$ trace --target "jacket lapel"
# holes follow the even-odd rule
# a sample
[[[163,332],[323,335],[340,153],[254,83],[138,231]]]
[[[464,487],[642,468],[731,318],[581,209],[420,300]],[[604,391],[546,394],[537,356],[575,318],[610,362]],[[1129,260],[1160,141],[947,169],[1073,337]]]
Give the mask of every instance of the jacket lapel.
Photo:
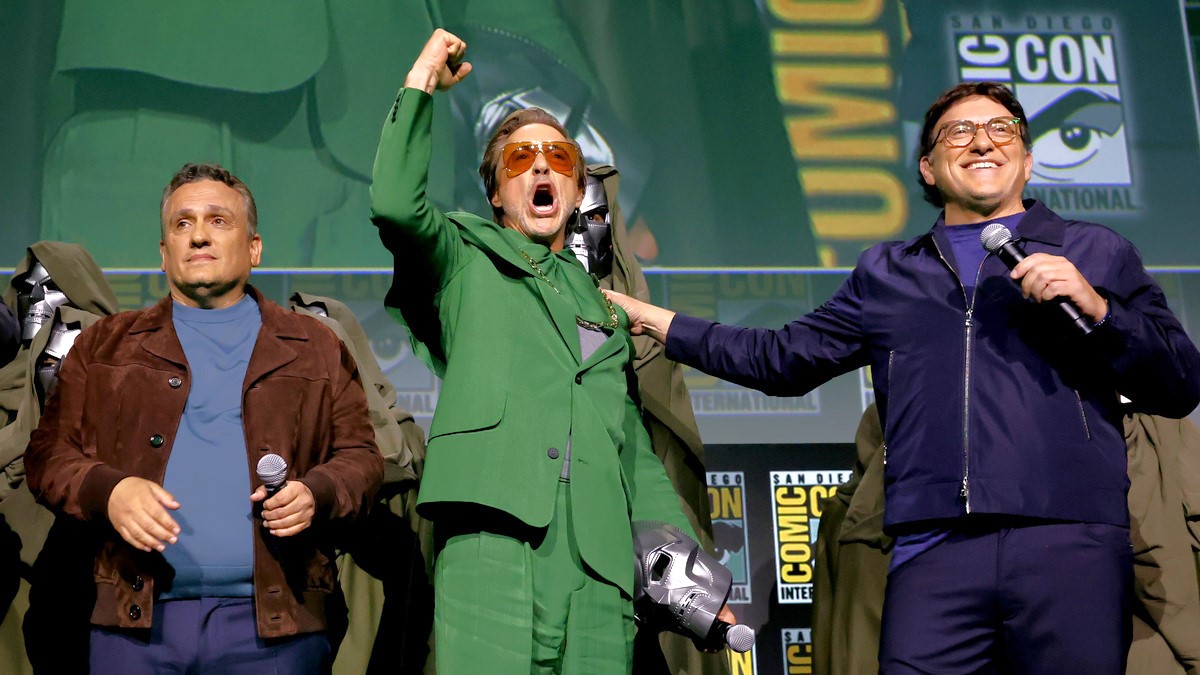
[[[153,356],[186,369],[188,364],[181,345],[173,327],[171,307],[172,298],[168,295],[139,317],[128,330],[131,335],[147,332],[154,333],[140,342],[142,348]]]
[[[285,366],[297,358],[297,353],[290,343],[294,341],[305,341],[309,338],[301,325],[296,314],[285,310],[271,301],[264,299],[258,290],[247,285],[247,291],[259,305],[262,324],[246,371],[243,390],[247,389],[254,383],[268,374]]]
[[[469,214],[455,213],[451,218],[460,228],[465,239],[477,246],[499,263],[508,265],[524,278],[527,285],[535,290],[535,296],[541,300],[560,337],[578,364],[582,361],[576,323],[576,314],[572,302],[558,293],[547,283],[540,279],[529,263],[502,236],[498,225]]]

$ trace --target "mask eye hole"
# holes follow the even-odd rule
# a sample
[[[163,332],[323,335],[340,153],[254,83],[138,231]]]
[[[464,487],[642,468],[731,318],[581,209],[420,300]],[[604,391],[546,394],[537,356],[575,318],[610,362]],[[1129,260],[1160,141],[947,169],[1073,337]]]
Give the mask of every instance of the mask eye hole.
[[[651,566],[651,580],[657,582],[662,580],[670,564],[670,557],[665,554],[658,554]]]

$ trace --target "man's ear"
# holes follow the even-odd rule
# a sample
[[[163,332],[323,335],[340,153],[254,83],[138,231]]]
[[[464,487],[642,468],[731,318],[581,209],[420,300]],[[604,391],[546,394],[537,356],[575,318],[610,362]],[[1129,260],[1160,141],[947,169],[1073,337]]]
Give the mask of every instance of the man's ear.
[[[935,186],[935,181],[929,156],[925,155],[920,158],[918,168],[924,182],[928,185]]]
[[[256,234],[250,238],[250,260],[252,268],[257,267],[261,264],[262,242],[260,235]]]

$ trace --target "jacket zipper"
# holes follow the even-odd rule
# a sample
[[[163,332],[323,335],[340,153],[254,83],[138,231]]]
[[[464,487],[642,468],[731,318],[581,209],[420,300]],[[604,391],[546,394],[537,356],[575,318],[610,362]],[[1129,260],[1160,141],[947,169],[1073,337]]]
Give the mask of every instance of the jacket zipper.
[[[1088,422],[1080,393],[1076,388],[1074,391],[1077,401],[1081,418],[1086,436],[1089,441],[1091,440],[1090,428]]]
[[[886,440],[887,436],[886,420],[881,417],[880,421],[881,429],[881,434],[884,439],[882,445],[883,465],[886,466],[888,462],[888,449]],[[891,388],[891,383],[894,371],[894,362],[895,350],[890,350],[888,358],[888,389],[890,394]]]
[[[960,491],[960,497],[964,501],[966,512],[971,513],[970,493],[969,430],[970,389],[973,322],[973,304],[983,266],[991,253],[987,254],[981,262],[977,271],[971,296],[969,299],[960,278],[946,259],[934,238],[933,243],[943,264],[949,269],[959,286],[966,305],[964,325],[964,370],[962,424],[963,474]]]

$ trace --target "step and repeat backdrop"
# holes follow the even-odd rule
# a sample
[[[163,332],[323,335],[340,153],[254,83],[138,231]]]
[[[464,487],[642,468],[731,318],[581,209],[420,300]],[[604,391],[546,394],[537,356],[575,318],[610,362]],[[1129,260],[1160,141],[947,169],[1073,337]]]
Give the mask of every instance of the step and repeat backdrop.
[[[0,7],[0,55],[12,66],[0,74],[11,104],[0,108],[0,145],[11,149],[0,169],[0,249],[15,265],[31,241],[50,239],[82,243],[107,271],[124,310],[146,306],[167,293],[158,260],[158,207],[161,187],[185,161],[217,161],[234,170],[256,193],[265,262],[252,281],[277,302],[298,289],[348,302],[367,330],[375,356],[398,390],[399,402],[426,425],[437,403],[438,382],[412,354],[407,335],[380,304],[391,280],[391,261],[368,221],[368,190],[378,129],[412,60],[435,25],[464,36],[475,71],[460,87],[437,97],[430,194],[441,208],[488,212],[475,169],[493,124],[513,109],[537,104],[563,118],[590,161],[612,163],[621,171],[621,207],[631,244],[644,262],[654,300],[687,313],[742,325],[777,326],[818,306],[841,284],[859,252],[878,241],[913,237],[929,229],[937,213],[922,200],[913,157],[924,110],[939,93],[960,80],[998,80],[1011,85],[1027,110],[1036,160],[1027,193],[1065,216],[1104,223],[1134,241],[1193,336],[1200,336],[1199,141],[1193,58],[1180,0],[1005,0],[709,0],[702,2],[532,0],[486,3],[457,0],[292,0],[284,13],[273,4],[218,0],[197,4],[52,0]],[[708,454],[709,490],[719,552],[734,575],[734,612],[761,633],[756,650],[730,659],[738,674],[811,673],[812,557],[822,502],[849,473],[854,430],[873,393],[867,372],[851,373],[801,397],[772,398],[690,371],[686,379]],[[183,29],[205,37],[202,58],[177,40]]]

